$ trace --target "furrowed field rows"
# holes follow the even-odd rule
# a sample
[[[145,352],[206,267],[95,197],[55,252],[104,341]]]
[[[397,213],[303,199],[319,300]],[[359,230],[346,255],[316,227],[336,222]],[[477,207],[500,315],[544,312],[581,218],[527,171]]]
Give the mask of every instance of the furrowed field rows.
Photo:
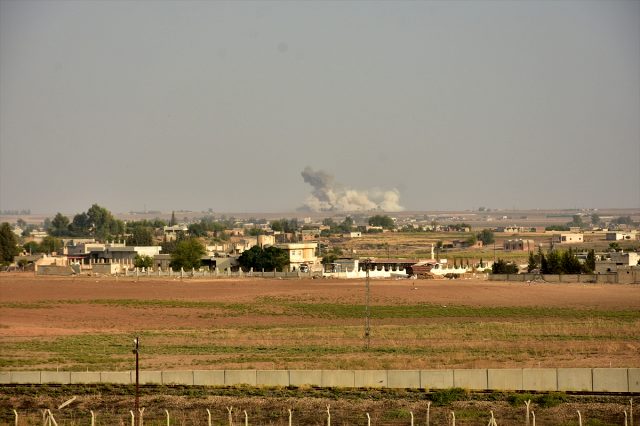
[[[84,301],[74,300],[45,301],[33,303],[0,303],[0,308],[15,309],[49,309],[62,305],[98,305],[116,307],[142,309],[150,308],[216,310],[227,316],[247,315],[302,316],[314,318],[362,318],[366,306],[355,304],[321,303],[303,303],[271,298],[266,299],[247,304],[174,300],[101,299]],[[371,309],[371,317],[380,319],[395,318],[432,318],[443,317],[500,318],[526,317],[539,318],[613,318],[623,320],[640,320],[640,310],[607,310],[554,308],[544,307],[484,307],[462,306],[445,306],[429,304],[418,305],[373,305]]]

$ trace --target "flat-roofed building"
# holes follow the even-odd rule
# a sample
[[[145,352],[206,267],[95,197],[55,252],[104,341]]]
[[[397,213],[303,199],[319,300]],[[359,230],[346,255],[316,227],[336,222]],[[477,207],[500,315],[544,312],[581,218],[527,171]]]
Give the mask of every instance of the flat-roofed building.
[[[572,233],[567,233],[553,234],[552,239],[553,243],[558,244],[584,243],[584,235],[580,233]]]
[[[506,251],[533,251],[535,248],[535,241],[530,239],[510,239],[503,242],[503,249]]]

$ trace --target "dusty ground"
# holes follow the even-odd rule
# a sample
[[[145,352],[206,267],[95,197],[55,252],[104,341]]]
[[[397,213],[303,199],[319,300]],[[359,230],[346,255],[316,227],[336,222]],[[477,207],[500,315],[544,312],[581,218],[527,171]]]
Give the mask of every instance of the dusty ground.
[[[93,277],[60,278],[38,277],[25,273],[0,274],[0,342],[6,346],[0,357],[0,370],[62,367],[76,369],[121,368],[128,362],[124,336],[142,333],[148,348],[146,356],[147,368],[312,368],[402,368],[408,361],[417,368],[450,367],[639,366],[640,339],[638,335],[640,304],[640,286],[624,285],[504,283],[475,280],[371,280],[371,302],[374,315],[383,307],[396,309],[386,316],[372,319],[372,339],[377,355],[362,350],[363,309],[338,315],[322,312],[323,308],[362,306],[366,297],[363,280],[282,280],[260,279],[171,280]],[[423,303],[441,309],[437,315],[415,313]],[[447,315],[447,310],[463,307],[471,309]],[[574,317],[561,314],[564,309],[581,315]],[[506,314],[496,308],[511,309]],[[80,347],[84,358],[73,347]]]

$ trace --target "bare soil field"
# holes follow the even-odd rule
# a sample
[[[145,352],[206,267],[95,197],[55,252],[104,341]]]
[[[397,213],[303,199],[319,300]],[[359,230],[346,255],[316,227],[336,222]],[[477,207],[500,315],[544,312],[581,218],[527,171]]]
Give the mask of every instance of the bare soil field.
[[[626,285],[504,283],[473,280],[371,280],[371,349],[364,348],[365,283],[361,280],[280,280],[260,279],[170,280],[99,277],[36,277],[26,273],[0,274],[0,370],[65,368],[75,370],[130,369],[130,337],[140,335],[145,369],[298,368],[340,368],[373,369],[414,368],[571,367],[640,367],[640,286]]]
[[[640,367],[640,286],[624,285],[503,283],[474,280],[371,280],[371,348],[364,347],[365,281],[327,280],[280,280],[262,279],[170,280],[99,277],[37,277],[25,273],[2,274],[0,283],[0,370],[64,369],[69,370],[127,370],[132,368],[131,337],[141,336],[141,369],[303,368],[404,369],[470,367]],[[233,407],[233,424],[243,424],[246,409],[250,424],[288,425],[288,410],[293,408],[293,424],[327,425],[326,407],[330,405],[333,425],[367,424],[366,412],[374,425],[409,425],[413,412],[416,424],[426,424],[427,404],[431,402],[429,424],[450,424],[452,410],[458,425],[487,425],[492,410],[499,425],[524,424],[524,400],[532,399],[538,425],[577,425],[576,410],[580,410],[585,425],[624,424],[624,410],[628,410],[629,397],[552,394],[525,395],[516,393],[470,394],[458,389],[432,392],[412,390],[164,387],[143,387],[141,400],[147,425],[166,425],[164,409],[171,411],[172,424],[205,425],[209,408],[215,425],[229,425],[227,407]],[[59,425],[89,424],[91,410],[95,411],[98,425],[128,425],[134,387],[107,385],[0,387],[0,424],[13,424],[13,408],[19,412],[22,424],[39,424],[43,409],[54,408],[75,395],[76,401],[64,410],[54,411]]]

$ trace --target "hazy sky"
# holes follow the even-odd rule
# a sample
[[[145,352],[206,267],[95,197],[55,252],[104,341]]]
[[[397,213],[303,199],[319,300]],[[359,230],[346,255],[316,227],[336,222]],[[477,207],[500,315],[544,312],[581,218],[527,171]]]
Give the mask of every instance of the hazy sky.
[[[304,204],[312,189],[300,175],[306,166],[332,176],[346,195],[349,187],[369,193],[397,190],[401,206],[410,210],[490,208],[640,207],[640,1],[392,1],[315,2],[29,1],[0,1],[0,208],[46,213],[83,211],[96,202],[115,212],[134,210],[211,209],[218,212],[290,211]]]

